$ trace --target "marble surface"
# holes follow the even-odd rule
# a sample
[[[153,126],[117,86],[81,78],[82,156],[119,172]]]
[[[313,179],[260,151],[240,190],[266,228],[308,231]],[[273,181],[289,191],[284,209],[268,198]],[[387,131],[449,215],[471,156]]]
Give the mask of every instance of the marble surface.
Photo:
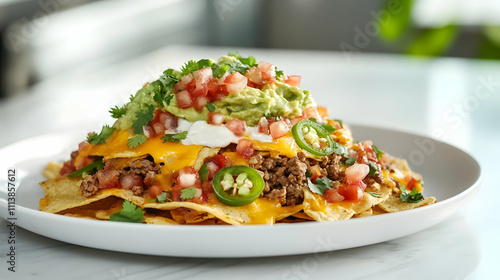
[[[497,262],[500,256],[500,219],[494,207],[499,205],[500,191],[495,179],[499,168],[497,144],[500,140],[500,64],[451,58],[432,60],[395,56],[283,50],[237,49],[243,56],[254,55],[257,59],[272,62],[289,74],[302,75],[302,87],[311,90],[317,102],[329,106],[332,116],[348,122],[380,126],[427,135],[453,144],[469,152],[477,158],[483,170],[483,185],[475,199],[452,217],[429,229],[403,238],[364,247],[318,254],[263,258],[217,259],[160,257],[113,252],[76,246],[37,235],[20,228],[16,228],[16,273],[8,271],[8,222],[0,219],[0,279],[227,279],[236,277],[240,279],[322,279],[326,278],[349,279],[495,279]],[[39,84],[23,96],[0,102],[0,148],[14,142],[44,133],[77,128],[86,131],[99,129],[102,125],[111,123],[107,110],[115,105],[124,103],[144,82],[154,80],[165,68],[178,67],[187,60],[221,56],[234,48],[214,48],[191,46],[172,46],[130,61],[91,73],[75,71]],[[10,162],[2,157],[1,162]]]

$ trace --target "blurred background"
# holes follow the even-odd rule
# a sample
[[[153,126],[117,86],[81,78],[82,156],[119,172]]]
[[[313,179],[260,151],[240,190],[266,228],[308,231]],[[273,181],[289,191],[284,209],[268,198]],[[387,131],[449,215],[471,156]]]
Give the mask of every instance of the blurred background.
[[[65,74],[85,75],[169,45],[196,45],[339,51],[347,55],[354,53],[392,53],[413,56],[427,57],[446,56],[496,60],[500,58],[500,1],[488,0],[413,0],[383,0],[334,1],[318,0],[150,0],[141,2],[129,0],[116,1],[108,0],[44,0],[32,1],[0,0],[0,100],[24,94],[36,83]]]

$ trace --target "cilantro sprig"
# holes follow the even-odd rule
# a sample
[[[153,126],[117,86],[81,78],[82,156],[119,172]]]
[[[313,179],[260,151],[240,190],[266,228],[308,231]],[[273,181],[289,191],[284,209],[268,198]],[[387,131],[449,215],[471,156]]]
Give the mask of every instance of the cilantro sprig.
[[[416,203],[424,199],[423,195],[415,188],[414,188],[410,191],[406,189],[404,185],[400,187],[401,193],[399,198],[401,202]]]
[[[197,191],[198,190],[194,187],[190,187],[188,188],[183,189],[179,192],[181,192],[180,199],[185,200],[191,199],[196,195]]]
[[[123,209],[111,215],[110,216],[109,220],[111,221],[124,222],[139,223],[143,223],[144,221],[144,215],[145,211],[144,211],[139,207],[136,206],[136,205],[129,201],[125,200],[122,205]]]
[[[138,111],[136,113],[136,119],[132,124],[133,132],[136,134],[143,134],[143,127],[147,124],[153,119],[155,107],[153,105],[149,105],[146,110]]]
[[[107,125],[106,125],[104,126],[103,126],[100,133],[98,134],[89,134],[87,137],[87,142],[93,145],[98,145],[104,143],[105,143],[106,139],[113,133],[113,128]]]
[[[323,195],[326,189],[329,189],[333,187],[333,186],[330,180],[326,177],[320,177],[322,178],[318,178],[314,181],[317,183],[313,183],[309,178],[308,181],[308,186],[310,190],[314,193],[318,194]]]
[[[117,119],[124,115],[127,111],[128,110],[124,107],[120,107],[116,106],[109,110],[109,112],[113,118]]]
[[[167,134],[161,138],[163,141],[163,143],[169,142],[173,142],[177,143],[183,140],[187,137],[188,132],[186,131],[182,131],[176,134]]]

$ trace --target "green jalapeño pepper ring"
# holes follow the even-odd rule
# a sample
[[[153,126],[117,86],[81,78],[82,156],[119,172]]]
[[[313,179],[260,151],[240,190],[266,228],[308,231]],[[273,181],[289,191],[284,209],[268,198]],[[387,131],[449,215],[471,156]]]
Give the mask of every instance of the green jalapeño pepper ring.
[[[219,201],[229,206],[243,206],[251,203],[259,197],[264,188],[265,183],[260,174],[254,169],[246,166],[238,165],[232,165],[234,166],[229,166],[222,169],[215,174],[212,185],[216,196]]]
[[[329,131],[324,127],[324,124],[316,122],[309,120],[304,120],[295,124],[292,128],[292,133],[299,147],[314,155],[321,156],[326,156],[335,153],[341,155],[347,154],[347,149],[343,146],[335,142],[330,135]]]

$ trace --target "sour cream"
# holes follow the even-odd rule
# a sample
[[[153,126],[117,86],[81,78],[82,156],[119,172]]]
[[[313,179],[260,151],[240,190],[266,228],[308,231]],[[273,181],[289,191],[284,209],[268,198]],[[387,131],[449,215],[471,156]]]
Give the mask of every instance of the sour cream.
[[[181,143],[185,145],[201,145],[214,148],[215,147],[225,147],[232,143],[237,143],[240,138],[243,138],[237,136],[224,125],[213,125],[209,124],[205,121],[197,121],[193,123],[183,119],[179,119],[178,127],[177,128],[178,132],[187,131],[187,136]],[[247,137],[262,142],[272,142],[272,136],[264,134],[258,132],[258,127],[247,127],[244,137]]]

